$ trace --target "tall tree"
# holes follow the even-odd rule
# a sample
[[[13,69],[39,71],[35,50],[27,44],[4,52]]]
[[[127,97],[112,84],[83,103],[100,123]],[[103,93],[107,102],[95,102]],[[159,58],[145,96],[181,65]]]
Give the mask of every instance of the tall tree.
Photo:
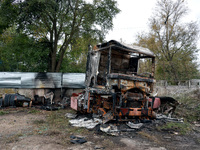
[[[5,0],[5,2],[9,1],[12,6],[18,6],[17,13],[17,18],[15,22],[17,25],[18,29],[22,30],[24,34],[28,35],[36,39],[45,39],[45,41],[48,41],[50,50],[49,55],[49,64],[48,71],[55,72],[59,72],[63,61],[63,58],[68,56],[65,54],[67,49],[70,49],[73,41],[77,38],[82,37],[85,35],[90,35],[92,39],[102,40],[105,35],[113,26],[112,21],[113,17],[120,11],[117,7],[117,2],[114,0],[103,0],[105,1],[97,0],[93,0],[93,3],[89,3],[85,0],[25,0],[21,1],[17,0],[13,1],[9,0]]]
[[[16,28],[14,25],[13,27],[7,28],[0,36],[0,71],[21,71],[28,72],[26,71],[33,72],[40,72],[47,71],[48,63],[48,55],[49,51],[48,46],[44,39],[39,39],[39,41],[38,41],[31,37],[29,37],[25,34],[16,32]]]
[[[61,72],[80,72],[85,73],[86,71],[86,66],[88,50],[88,43],[92,44],[90,45],[95,45],[98,41],[90,36],[86,35],[85,36],[77,38],[73,40],[71,46],[66,52],[64,55],[64,60],[61,67]]]
[[[2,34],[4,29],[5,29],[12,26],[13,24],[13,23],[17,17],[18,6],[17,5],[13,5],[11,4],[15,1],[13,0],[1,0],[0,3],[0,34]]]
[[[154,51],[157,57],[157,79],[164,79],[178,81],[188,79],[193,77],[197,72],[197,65],[194,60],[197,50],[196,43],[197,45],[197,38],[199,30],[196,22],[183,23],[183,19],[188,11],[185,2],[181,0],[158,0],[156,5],[155,12],[150,20],[150,29],[148,33],[139,35],[138,38],[138,44],[142,46],[146,47]]]

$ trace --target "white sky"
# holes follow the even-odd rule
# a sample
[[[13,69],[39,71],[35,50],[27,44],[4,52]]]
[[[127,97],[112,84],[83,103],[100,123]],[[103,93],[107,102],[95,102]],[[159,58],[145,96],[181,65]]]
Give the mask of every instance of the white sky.
[[[154,9],[156,5],[157,0],[117,0],[118,2],[118,8],[122,11],[114,18],[113,22],[114,26],[113,30],[109,32],[106,36],[106,41],[113,40],[122,41],[128,44],[131,44],[135,42],[137,34],[143,32],[147,32],[148,30],[148,20],[153,14]],[[182,0],[187,3],[186,4],[186,5],[189,9],[188,15],[184,18],[183,22],[197,21],[199,25],[199,29],[200,27],[200,0]],[[198,64],[200,64],[200,50],[199,50],[198,54],[197,59]],[[200,49],[200,39],[199,40],[197,44],[197,48]],[[200,65],[198,66],[199,70],[200,70]]]
[[[114,26],[113,30],[108,33],[106,37],[107,41],[111,40],[115,40],[120,41],[122,38],[122,41],[128,44],[134,43],[136,38],[137,33],[139,33],[143,31],[148,31],[148,19],[152,16],[157,0],[117,0],[118,2],[118,8],[122,11],[114,18],[113,22]],[[198,21],[199,24],[200,22],[200,0],[183,0],[186,2],[189,9],[189,13],[188,14],[183,21],[187,22],[194,21]],[[198,43],[198,47],[200,50],[200,40]]]

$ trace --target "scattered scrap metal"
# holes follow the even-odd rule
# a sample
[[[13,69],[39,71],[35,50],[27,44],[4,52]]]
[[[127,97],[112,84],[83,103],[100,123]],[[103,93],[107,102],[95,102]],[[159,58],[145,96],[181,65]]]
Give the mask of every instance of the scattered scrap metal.
[[[74,144],[82,144],[88,141],[83,137],[80,137],[72,135],[70,137],[71,140],[69,141]]]
[[[85,83],[86,87],[84,93],[74,93],[71,98],[71,108],[82,113],[97,114],[103,119],[103,124],[111,120],[119,121],[123,121],[146,120],[156,119],[156,113],[171,114],[173,113],[178,103],[176,100],[170,97],[155,97],[153,94],[155,81],[154,77],[155,67],[155,54],[148,49],[136,46],[124,44],[113,40],[110,41],[99,45],[96,45],[93,49],[90,47],[87,58],[87,63]]]
[[[183,118],[177,119],[179,118],[174,118],[161,114],[156,114],[156,118],[153,120],[139,120],[139,119],[131,121],[121,122],[114,121],[108,122],[104,124],[102,119],[97,116],[90,117],[92,116],[88,115],[83,115],[79,114],[79,115],[71,113],[66,113],[65,117],[70,119],[69,122],[72,126],[77,127],[83,127],[83,128],[99,130],[113,136],[118,136],[123,132],[132,132],[137,131],[149,124],[147,123],[172,122],[183,123]]]
[[[54,93],[52,92],[48,92],[42,96],[34,95],[34,98],[30,98],[25,96],[18,93],[14,94],[3,94],[1,98],[0,99],[0,108],[11,107],[32,107],[34,105],[35,107],[39,107],[38,106],[42,109],[49,110],[57,110],[64,107],[69,105],[69,99],[65,97],[63,99],[61,103],[55,103],[54,98]]]

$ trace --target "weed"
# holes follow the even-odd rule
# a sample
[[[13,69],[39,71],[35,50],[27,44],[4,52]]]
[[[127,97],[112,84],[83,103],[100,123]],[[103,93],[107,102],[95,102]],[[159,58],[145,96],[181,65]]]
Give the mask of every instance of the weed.
[[[66,129],[64,128],[68,127],[68,122],[66,118],[65,119],[64,114],[61,114],[63,113],[59,111],[55,111],[53,112],[52,112],[48,115],[47,120],[48,125],[53,128],[62,129]]]
[[[200,145],[200,138],[198,138],[197,140],[197,144],[198,142]]]
[[[200,119],[200,109],[199,100],[197,96],[194,96],[194,95],[193,91],[191,94],[185,95],[180,96],[176,98],[180,103],[180,105],[178,105],[176,111],[175,110],[175,115],[178,117],[182,117],[189,122],[199,121]]]
[[[5,137],[4,141],[7,143],[11,143],[15,142],[19,140],[19,137],[22,137],[24,135],[21,133],[16,133],[18,134],[14,134],[7,137]]]
[[[27,112],[31,114],[36,114],[40,112],[39,110],[35,109],[31,110]]]
[[[61,134],[62,132],[56,129],[50,129],[46,131],[45,134],[49,136],[52,136]]]
[[[69,121],[70,120],[65,117],[65,115],[66,113],[70,111],[71,110],[60,110],[56,111],[53,111],[49,113],[47,118],[46,121],[46,125],[48,125],[49,130],[53,132],[56,131],[56,133],[60,133],[65,134],[65,138],[66,136],[70,136],[72,134],[76,134],[80,135],[84,134],[85,135],[90,134],[87,129],[83,128],[79,128],[70,126]]]
[[[36,128],[37,133],[39,134],[43,134],[47,132],[48,131],[48,127],[46,126],[41,126],[38,128]]]
[[[190,130],[191,132],[191,126],[190,124],[186,122],[182,123],[174,122],[167,122],[166,124],[156,128],[159,130],[165,130],[165,131],[167,130],[171,132],[172,131],[178,132],[183,135],[187,134]]]
[[[84,128],[77,127],[73,127],[69,126],[67,130],[68,133],[73,134],[82,134],[86,135],[88,132],[88,130]]]
[[[4,111],[0,111],[0,115],[4,115],[9,113],[10,112]]]
[[[103,145],[107,147],[114,147],[115,144],[113,143],[114,142],[108,139],[104,139],[102,142],[102,146]]]
[[[160,142],[156,137],[151,134],[151,135],[143,131],[139,131],[141,132],[137,132],[138,134],[149,139],[150,140],[156,142],[156,143],[160,143]]]
[[[69,139],[69,138],[71,134],[84,135],[92,134],[92,132],[88,132],[88,130],[84,128],[79,128],[70,126],[69,121],[65,116],[66,113],[70,111],[68,110],[60,110],[56,111],[52,111],[47,114],[45,119],[37,120],[33,121],[33,122],[35,125],[36,126],[33,132],[34,134],[39,135],[58,136],[56,137],[62,140],[60,141],[65,141],[61,144],[66,144]]]
[[[45,120],[41,119],[42,120],[34,120],[33,123],[34,124],[38,125],[46,123]]]

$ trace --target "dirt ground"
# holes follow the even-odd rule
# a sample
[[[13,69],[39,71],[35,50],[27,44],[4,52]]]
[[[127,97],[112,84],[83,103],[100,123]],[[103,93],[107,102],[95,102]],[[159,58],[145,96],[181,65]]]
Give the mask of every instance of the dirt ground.
[[[119,149],[126,150],[124,149],[145,150],[143,149],[152,150],[157,150],[194,149],[192,150],[199,149],[200,145],[200,126],[190,126],[189,132],[183,134],[178,129],[174,128],[166,129],[168,128],[159,128],[163,122],[161,121],[154,121],[151,123],[147,123],[140,129],[136,131],[130,132],[123,132],[118,136],[114,136],[108,135],[97,130],[89,130],[82,128],[73,127],[69,125],[69,119],[65,118],[65,113],[71,111],[70,109],[55,111],[49,111],[33,108],[8,108],[0,110],[0,150],[55,150],[65,150],[63,149],[72,150],[78,150],[83,149],[87,150],[100,149]],[[88,141],[83,144],[72,144],[70,141],[70,136],[73,135],[83,137]]]

